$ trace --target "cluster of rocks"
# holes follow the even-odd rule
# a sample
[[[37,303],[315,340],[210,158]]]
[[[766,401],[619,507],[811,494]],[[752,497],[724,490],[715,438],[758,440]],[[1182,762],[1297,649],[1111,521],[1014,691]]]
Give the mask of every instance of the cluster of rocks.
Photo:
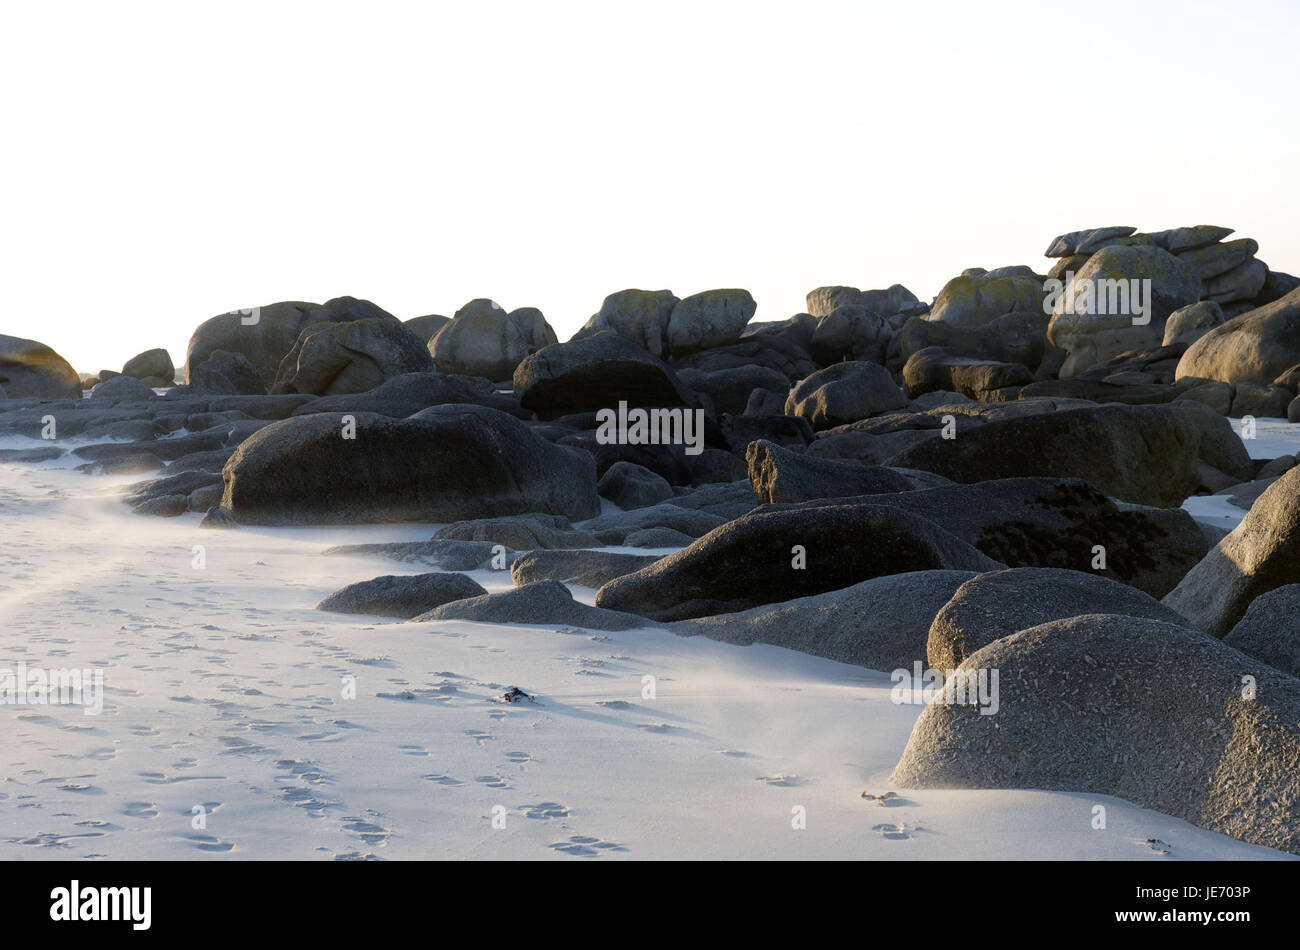
[[[904,288],[821,287],[808,294],[806,314],[755,323],[756,302],[745,290],[615,292],[571,339],[560,341],[540,311],[474,299],[453,315],[400,320],[368,301],[286,302],[216,316],[194,330],[179,386],[165,351],[148,351],[90,388],[53,350],[32,341],[0,336],[0,436],[25,435],[40,443],[0,452],[0,462],[42,462],[70,453],[85,472],[150,475],[124,492],[136,513],[175,517],[196,511],[203,526],[442,522],[428,541],[350,545],[326,553],[391,559],[420,573],[363,578],[325,599],[320,608],[418,622],[454,619],[623,630],[652,625],[740,644],[764,642],[877,669],[1001,670],[1004,693],[994,717],[955,703],[926,707],[895,775],[900,785],[1057,788],[1115,795],[1260,844],[1300,851],[1300,613],[1300,470],[1294,456],[1252,460],[1228,417],[1300,415],[1300,281],[1260,264],[1253,241],[1227,241],[1228,229],[1204,226],[1145,234],[1124,227],[1072,232],[1052,241],[1048,275],[1021,266],[963,271],[928,305]],[[1047,307],[1049,282],[1071,271],[1076,279],[1153,281],[1148,325]],[[1191,496],[1216,492],[1250,511],[1229,534],[1197,522],[1181,506]],[[616,408],[643,410],[660,439],[608,423]],[[514,587],[491,594],[467,572],[508,571]],[[573,598],[573,586],[593,591],[594,606]]]

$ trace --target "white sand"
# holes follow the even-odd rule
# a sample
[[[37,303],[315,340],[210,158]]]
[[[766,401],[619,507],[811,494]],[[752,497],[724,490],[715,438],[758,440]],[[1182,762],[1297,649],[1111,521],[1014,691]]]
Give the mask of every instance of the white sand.
[[[0,667],[103,667],[107,684],[104,714],[86,717],[78,706],[0,707],[5,782],[0,790],[0,859],[71,858],[612,858],[1113,858],[1153,860],[1283,857],[1106,796],[1025,791],[904,792],[892,808],[863,801],[860,792],[883,793],[921,707],[892,704],[889,676],[769,646],[738,647],[651,629],[617,633],[450,622],[413,624],[316,612],[313,604],[345,583],[418,568],[382,559],[319,557],[331,543],[428,538],[433,526],[199,531],[197,515],[160,519],[131,515],[114,491],[136,478],[87,477],[64,464],[0,467]],[[536,704],[494,701],[511,684],[537,695]],[[509,576],[482,571],[474,576],[492,590],[509,586]],[[357,677],[357,699],[341,698],[341,676]],[[1106,806],[1107,830],[1092,830],[1093,806]],[[206,569],[192,568],[193,545],[206,547]],[[806,831],[790,827],[795,806],[806,808]],[[206,830],[191,827],[195,805],[206,808]],[[656,677],[656,699],[641,696],[645,675]],[[1161,857],[1143,842],[1165,841],[1172,853]],[[498,805],[506,827],[491,826]]]

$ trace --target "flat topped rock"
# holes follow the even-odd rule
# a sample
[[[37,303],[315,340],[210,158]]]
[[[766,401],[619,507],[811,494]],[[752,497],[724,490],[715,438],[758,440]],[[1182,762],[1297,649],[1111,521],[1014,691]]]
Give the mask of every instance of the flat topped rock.
[[[317,604],[317,609],[334,612],[357,614],[369,614],[408,619],[447,603],[487,594],[486,589],[464,574],[438,572],[410,575],[386,575],[343,587]]]
[[[556,581],[548,580],[524,585],[508,591],[476,597],[447,604],[413,618],[412,622],[455,619],[504,624],[558,624],[602,630],[625,630],[651,626],[650,621],[636,615],[592,607],[575,601],[565,585]]]

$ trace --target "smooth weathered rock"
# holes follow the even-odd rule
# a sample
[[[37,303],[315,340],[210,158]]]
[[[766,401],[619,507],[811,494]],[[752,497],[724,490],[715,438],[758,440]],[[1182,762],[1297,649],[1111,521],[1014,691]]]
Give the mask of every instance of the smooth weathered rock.
[[[508,518],[485,518],[454,522],[437,529],[432,540],[484,541],[518,550],[574,549],[599,546],[597,538],[589,532],[575,530],[567,519],[553,514],[529,513]]]
[[[547,347],[523,359],[514,371],[513,386],[521,405],[545,419],[553,419],[567,414],[617,408],[622,400],[631,407],[672,407],[693,405],[694,396],[669,366],[614,331],[605,330],[580,339]]]
[[[435,314],[431,314],[410,318],[403,321],[404,325],[427,343],[428,345],[441,329],[451,322],[451,317]]]
[[[152,388],[140,380],[128,375],[120,375],[96,385],[87,398],[114,404],[121,402],[145,402],[158,399]]]
[[[673,308],[664,331],[663,352],[681,354],[734,343],[756,311],[756,303],[748,291],[741,289],[719,289],[706,291],[682,298]]]
[[[803,502],[816,499],[908,491],[933,485],[924,483],[924,474],[919,478],[898,470],[861,462],[817,457],[793,451],[763,440],[749,443],[746,458],[755,497],[760,504]]]
[[[32,397],[43,399],[80,399],[82,392],[81,378],[69,363],[51,348],[36,341],[0,334],[0,385],[4,391],[4,398],[13,399]]]
[[[1164,603],[1185,617],[1197,628],[1221,638],[1242,618],[1251,602],[1261,595],[1284,585],[1300,582],[1300,468],[1292,468],[1261,494],[1239,525],[1202,559],[1164,599]]]
[[[1166,322],[1162,342],[1163,347],[1179,343],[1189,345],[1226,321],[1221,306],[1214,300],[1205,300],[1183,307],[1172,312]]]
[[[133,377],[141,380],[151,377],[167,380],[169,385],[175,374],[175,369],[170,355],[165,348],[155,348],[143,352],[127,361],[122,368],[121,375]]]
[[[1087,615],[1040,625],[998,640],[968,657],[937,698],[923,710],[891,781],[903,788],[1024,788],[1108,795],[1259,845],[1300,853],[1300,681],[1192,630],[1152,620],[1100,615]],[[960,702],[956,687],[981,671],[999,670],[998,708],[994,715],[981,715],[980,706]],[[1242,677],[1254,677],[1254,691],[1245,693]]]
[[[404,563],[429,565],[442,571],[507,570],[519,556],[517,552],[488,542],[449,540],[444,539],[419,542],[391,542],[335,546],[322,551],[323,556],[380,556]]]
[[[440,370],[447,373],[484,377],[493,380],[509,380],[523,358],[558,341],[558,337],[537,308],[523,308],[508,312],[494,301],[480,298],[469,302],[428,342],[427,348]]]
[[[531,418],[531,414],[524,412],[510,395],[496,392],[490,382],[483,378],[451,375],[435,372],[421,372],[395,376],[368,392],[321,397],[305,403],[294,410],[292,415],[304,415],[322,412],[372,412],[396,418],[404,418],[429,407],[451,404],[470,404],[483,405],[519,417]]]
[[[637,555],[596,550],[552,550],[548,551],[531,551],[519,556],[511,568],[511,579],[516,586],[547,580],[553,580],[597,589],[612,579],[638,570],[654,562],[659,557],[652,555]]]
[[[647,468],[630,462],[620,461],[611,466],[601,477],[597,486],[599,494],[624,510],[649,507],[674,497],[673,488],[664,478]]]
[[[1204,294],[1206,298],[1227,305],[1240,302],[1247,307],[1262,290],[1268,276],[1268,267],[1261,261],[1252,259],[1229,271],[1204,280]]]
[[[910,398],[936,391],[953,391],[972,398],[980,399],[997,390],[1007,387],[1024,386],[1034,381],[1033,373],[1024,365],[963,356],[950,349],[939,347],[931,347],[913,353],[903,368],[904,383]]]
[[[604,514],[581,524],[582,529],[596,535],[602,544],[613,545],[622,544],[627,536],[634,532],[652,528],[670,528],[696,538],[701,537],[737,515],[731,509],[722,514],[699,508],[685,507],[680,502],[685,499],[674,499],[674,501],[622,512]],[[752,496],[748,500],[752,509]]]
[[[857,503],[893,507],[927,518],[1008,567],[1053,567],[1088,571],[1096,561],[1098,545],[1105,549],[1105,574],[1157,597],[1165,596],[1204,555],[1209,546],[1191,516],[1182,509],[1149,508],[1113,502],[1079,479],[1017,478],[828,501],[781,506],[795,511],[831,504]]]
[[[629,289],[606,296],[600,310],[583,326],[575,341],[586,331],[610,329],[638,347],[656,357],[666,354],[666,342],[667,330],[673,311],[680,300],[669,290],[653,291]]]
[[[719,421],[719,426],[735,453],[742,454],[753,441],[762,439],[782,446],[801,448],[811,444],[816,440],[811,426],[804,417],[778,415],[724,415]],[[783,411],[782,405],[778,411]]]
[[[919,570],[992,570],[1002,566],[931,521],[903,511],[867,504],[827,504],[812,508],[759,509],[718,528],[688,546],[643,569],[608,582],[597,594],[597,606],[626,611],[666,621],[730,612],[843,588],[873,577]]]
[[[859,306],[883,316],[915,312],[925,307],[910,290],[899,284],[893,284],[889,288],[863,291],[856,288],[841,286],[818,287],[806,295],[808,313],[819,318],[829,315],[841,306]]]
[[[412,618],[411,622],[424,622],[438,620],[465,620],[499,624],[558,624],[600,630],[618,631],[653,626],[650,622],[639,616],[591,606],[575,601],[566,587],[557,581],[549,580],[523,585],[507,591],[462,600],[447,604]]]
[[[188,376],[188,387],[194,395],[267,395],[267,387],[251,362],[241,353],[222,350],[212,350],[199,363],[191,363]]]
[[[1242,618],[1222,640],[1225,644],[1292,676],[1300,676],[1300,584],[1287,584],[1262,594],[1253,600]]]
[[[943,286],[926,320],[966,327],[977,327],[1011,313],[1041,313],[1047,292],[1040,278],[1021,274],[997,275],[986,273],[963,275],[952,279]]]
[[[744,413],[751,395],[756,389],[772,393],[783,403],[790,386],[788,379],[781,373],[771,368],[759,366],[746,366],[709,372],[687,368],[681,370],[677,376],[695,392],[707,395],[712,400],[716,413]]]
[[[1294,397],[1290,391],[1282,387],[1274,385],[1262,385],[1246,382],[1236,384],[1234,397],[1229,415],[1234,418],[1249,416],[1268,418],[1286,418],[1288,406]]]
[[[1141,504],[1170,507],[1180,505],[1198,486],[1196,465],[1201,437],[1196,424],[1181,411],[1167,407],[1107,405],[1091,409],[1076,409],[987,423],[952,439],[931,439],[903,451],[889,461],[891,465],[934,472],[958,482],[969,483],[1001,478],[1047,476],[1084,478],[1107,495]]]
[[[1300,362],[1300,287],[1282,298],[1238,316],[1211,330],[1192,344],[1181,359],[1177,371],[1178,378],[1190,376],[1235,384],[1248,383],[1267,385],[1288,369]]]
[[[1175,228],[1151,233],[1147,235],[1151,243],[1165,250],[1176,254],[1208,247],[1217,243],[1233,233],[1233,229],[1224,227],[1207,225]]]
[[[1050,343],[1069,351],[1059,375],[1064,379],[1126,351],[1161,345],[1167,318],[1176,310],[1201,300],[1203,285],[1189,266],[1174,255],[1152,245],[1133,246],[1108,246],[1094,254],[1056,298],[1047,336]],[[1132,281],[1148,281],[1150,293],[1141,292],[1145,312],[1139,314],[1136,300],[1130,294]],[[1091,289],[1091,297],[1083,297],[1084,290]]]
[[[264,392],[274,384],[281,361],[295,345],[303,328],[317,319],[310,316],[320,309],[318,304],[294,301],[277,303],[218,315],[199,325],[189,341],[186,360],[186,382],[192,381],[194,370],[218,350],[241,354],[246,358],[261,382]]]
[[[1098,573],[1052,568],[1015,568],[982,574],[962,584],[936,614],[928,635],[926,656],[929,667],[941,670],[954,669],[975,651],[1003,637],[1046,622],[1089,614],[1111,614],[1129,616],[1186,626],[1188,621],[1148,594]]]
[[[652,527],[631,532],[625,536],[622,542],[624,546],[637,548],[671,549],[680,549],[690,544],[696,539],[692,536],[666,527]]]
[[[926,642],[933,617],[960,585],[978,575],[966,571],[928,570],[877,577],[843,589],[737,612],[674,622],[668,626],[675,634],[702,637],[740,645],[764,643],[877,670],[911,669],[915,662],[924,658]]]
[[[906,398],[885,369],[876,363],[850,360],[822,370],[801,381],[786,398],[785,414],[805,417],[815,429],[823,429],[859,420],[906,405]]]
[[[979,326],[962,326],[915,317],[908,319],[899,332],[898,366],[902,366],[916,352],[931,346],[943,347],[966,356],[1020,364],[1036,369],[1042,362],[1048,347],[1046,334],[1050,317],[1040,310],[1036,312],[1013,312],[991,319]]]
[[[348,304],[341,305],[334,300],[320,309],[327,312],[341,311],[343,316],[376,311],[381,315],[341,321],[315,321],[305,328],[279,367],[271,393],[302,393],[320,396],[366,392],[401,374],[433,371],[435,366],[424,341],[395,318],[367,302],[343,298]]]
[[[450,602],[486,595],[487,591],[478,583],[464,574],[439,572],[411,575],[386,575],[346,586],[327,597],[317,605],[317,610],[353,614],[364,614],[409,619]]]
[[[277,524],[442,521],[542,512],[577,519],[592,517],[598,510],[594,461],[586,454],[549,443],[532,434],[524,423],[496,410],[475,406],[438,406],[400,420],[369,413],[355,414],[355,438],[346,438],[341,414],[327,413],[296,417],[264,427],[243,443],[224,468],[225,490],[223,504],[241,524]]]
[[[809,346],[812,357],[824,366],[848,360],[884,363],[888,347],[893,331],[883,316],[861,305],[846,305],[839,307],[819,320]]]
[[[1234,270],[1250,262],[1259,248],[1257,242],[1252,239],[1245,238],[1232,241],[1216,243],[1199,248],[1178,252],[1177,256],[1191,267],[1195,274],[1204,282]],[[1250,296],[1258,292],[1258,287]]]
[[[1082,253],[1090,253],[1106,245],[1108,241],[1126,238],[1134,234],[1137,228],[1125,226],[1110,226],[1101,228],[1079,230],[1060,235],[1052,240],[1044,254],[1047,257],[1065,257]]]

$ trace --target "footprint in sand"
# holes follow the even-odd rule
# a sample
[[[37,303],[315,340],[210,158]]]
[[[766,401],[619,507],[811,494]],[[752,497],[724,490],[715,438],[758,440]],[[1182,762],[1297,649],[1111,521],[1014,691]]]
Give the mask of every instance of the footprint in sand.
[[[444,774],[439,774],[435,775],[428,775],[422,776],[423,779],[437,783],[445,786],[456,787],[463,785],[464,783]]]
[[[767,776],[760,776],[757,780],[773,786],[786,787],[800,787],[811,783],[810,780],[797,775],[787,775],[779,773],[778,774]]]
[[[421,757],[427,756],[431,753],[423,747],[415,745],[401,745],[397,748],[405,755]]]
[[[194,847],[201,851],[219,853],[229,852],[236,846],[232,843],[222,841],[214,836],[199,834],[186,835],[186,840],[192,843]]]
[[[129,802],[124,809],[123,814],[129,817],[139,819],[151,819],[156,818],[158,814],[155,803],[147,802]]]
[[[565,840],[552,843],[547,847],[572,855],[582,857],[597,857],[601,854],[616,851],[627,852],[627,848],[616,843],[602,840],[593,836],[575,835]]]
[[[384,847],[392,831],[375,823],[367,817],[350,816],[343,819],[342,827],[346,830],[357,834],[366,845]],[[378,813],[368,812],[368,816],[378,816]]]
[[[495,789],[507,789],[511,787],[501,776],[480,776],[475,778],[475,781]]]
[[[525,817],[540,820],[548,820],[567,817],[569,813],[568,808],[555,802],[542,802],[534,805],[519,806],[520,810],[524,812]]]
[[[512,763],[522,767],[524,763],[533,761],[533,756],[529,753],[518,751],[506,753],[505,758]]]
[[[496,737],[479,730],[466,730],[464,734],[474,739],[477,745],[482,745],[482,743],[495,739]]]
[[[918,826],[910,826],[904,823],[883,823],[872,826],[871,830],[876,832],[886,839],[897,840],[911,839],[913,832],[921,830]]]

